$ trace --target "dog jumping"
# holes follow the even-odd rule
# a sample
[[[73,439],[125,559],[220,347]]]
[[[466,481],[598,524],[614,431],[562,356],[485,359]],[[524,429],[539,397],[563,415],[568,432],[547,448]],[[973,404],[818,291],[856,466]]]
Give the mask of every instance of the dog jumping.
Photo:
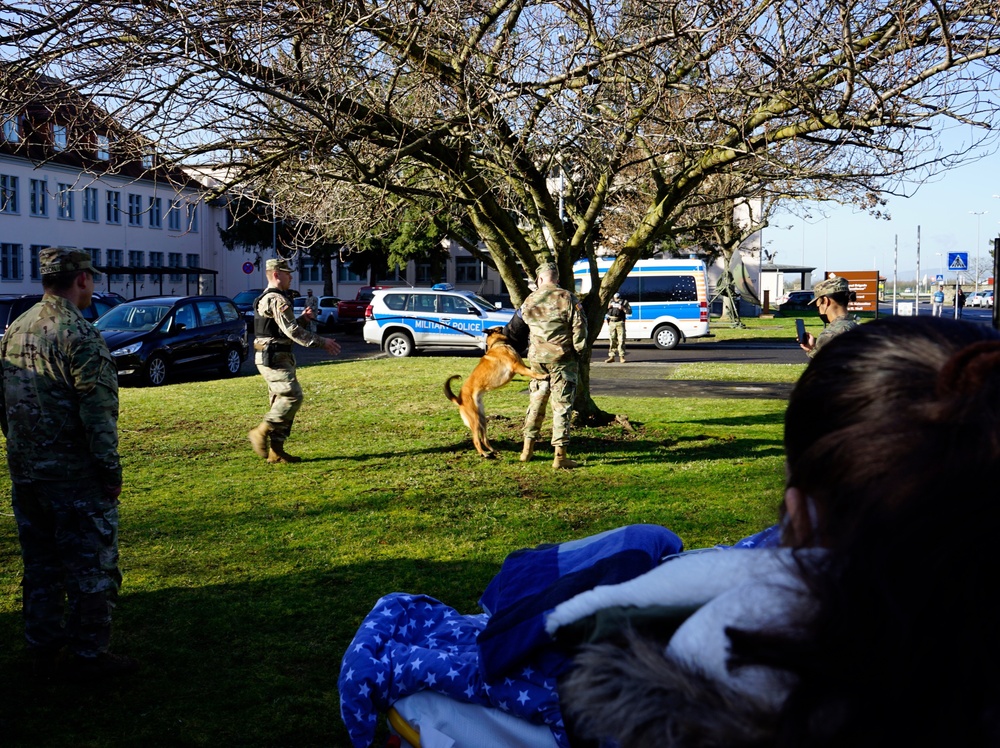
[[[452,391],[450,383],[461,375],[450,376],[443,386],[447,398],[458,405],[462,421],[470,429],[475,448],[483,458],[493,458],[498,454],[488,442],[486,430],[487,421],[483,400],[485,393],[502,387],[510,382],[516,373],[539,381],[548,379],[548,375],[537,373],[526,366],[520,356],[499,328],[487,332],[487,350],[463,385],[457,397]]]

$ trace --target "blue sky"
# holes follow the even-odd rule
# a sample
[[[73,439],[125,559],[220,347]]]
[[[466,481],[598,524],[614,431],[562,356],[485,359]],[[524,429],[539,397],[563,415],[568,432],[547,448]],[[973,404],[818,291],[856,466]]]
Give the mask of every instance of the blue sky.
[[[891,220],[877,219],[846,206],[814,203],[810,205],[808,223],[798,216],[785,213],[776,215],[762,237],[766,252],[777,251],[775,262],[779,264],[804,264],[815,267],[814,280],[820,278],[824,269],[839,271],[876,269],[887,278],[892,279],[894,247],[898,236],[898,273],[901,280],[914,279],[917,265],[917,233],[920,229],[920,276],[942,272],[948,252],[969,251],[970,262],[975,260],[978,228],[980,259],[988,263],[989,239],[1000,235],[1000,198],[993,197],[1000,194],[1000,155],[993,154],[950,170],[919,186],[911,198],[890,198],[886,208]]]

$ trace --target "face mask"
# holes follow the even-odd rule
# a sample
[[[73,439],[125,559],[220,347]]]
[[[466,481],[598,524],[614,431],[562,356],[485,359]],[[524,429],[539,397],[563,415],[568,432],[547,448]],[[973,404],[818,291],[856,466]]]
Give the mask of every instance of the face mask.
[[[828,316],[824,313],[819,313],[819,317],[824,324],[828,324],[829,322]]]

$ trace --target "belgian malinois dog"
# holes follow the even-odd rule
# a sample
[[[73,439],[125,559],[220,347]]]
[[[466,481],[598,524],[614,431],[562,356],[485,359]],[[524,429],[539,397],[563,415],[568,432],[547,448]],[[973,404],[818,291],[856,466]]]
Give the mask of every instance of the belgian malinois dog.
[[[461,377],[455,374],[444,383],[444,391],[447,398],[458,405],[463,422],[471,431],[474,445],[479,454],[485,458],[493,458],[498,454],[488,442],[486,431],[487,419],[485,413],[483,399],[485,393],[502,387],[510,382],[516,373],[540,381],[549,377],[533,371],[525,365],[517,351],[510,345],[506,336],[498,329],[487,332],[487,350],[463,385],[457,397],[452,391],[450,382]]]

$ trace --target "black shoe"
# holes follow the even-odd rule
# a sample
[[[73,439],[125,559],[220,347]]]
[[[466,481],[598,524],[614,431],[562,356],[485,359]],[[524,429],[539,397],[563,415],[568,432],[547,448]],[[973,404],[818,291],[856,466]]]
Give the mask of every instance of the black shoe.
[[[132,658],[124,655],[103,652],[94,657],[86,657],[78,655],[72,656],[67,664],[67,669],[72,676],[82,678],[95,677],[93,678],[114,677],[135,674],[139,667],[138,662]]]
[[[62,661],[63,653],[62,648],[53,648],[37,649],[31,648],[28,652],[27,675],[38,680],[49,680],[55,675]]]

